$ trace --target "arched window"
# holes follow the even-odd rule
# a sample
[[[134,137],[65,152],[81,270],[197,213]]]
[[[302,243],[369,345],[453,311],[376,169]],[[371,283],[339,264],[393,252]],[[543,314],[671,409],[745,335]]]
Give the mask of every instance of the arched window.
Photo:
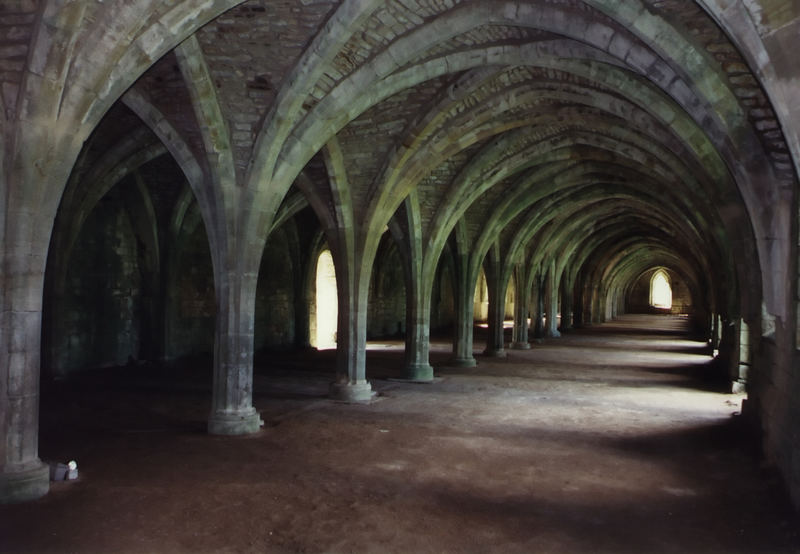
[[[338,299],[336,282],[335,269],[330,251],[326,249],[320,253],[317,261],[316,282],[316,333],[314,346],[318,349],[336,348],[336,340],[338,309]]]
[[[650,306],[662,309],[670,309],[672,306],[672,291],[667,273],[663,270],[659,269],[652,275],[650,287]]]
[[[508,321],[513,321],[514,317],[514,313],[516,296],[516,280],[513,274],[512,274],[509,280],[506,290],[504,313],[504,319]]]
[[[477,322],[486,322],[488,319],[488,286],[485,274],[482,268],[481,268],[475,290],[474,297],[473,319]]]

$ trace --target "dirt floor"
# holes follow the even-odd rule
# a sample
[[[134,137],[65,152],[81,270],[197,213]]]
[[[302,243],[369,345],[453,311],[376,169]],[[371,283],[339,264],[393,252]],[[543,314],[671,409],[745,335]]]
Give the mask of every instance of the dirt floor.
[[[506,360],[478,357],[479,365],[469,370],[438,367],[448,358],[448,343],[434,343],[431,358],[437,369],[437,383],[424,385],[392,381],[403,363],[400,343],[371,344],[367,374],[380,395],[372,405],[345,405],[326,399],[334,352],[281,355],[256,370],[254,402],[267,424],[258,435],[236,438],[210,437],[203,432],[209,407],[209,372],[131,368],[85,376],[67,383],[43,384],[40,453],[44,461],[77,459],[80,475],[78,481],[53,483],[50,495],[32,503],[0,507],[0,552],[500,552],[504,553],[571,552],[800,552],[797,522],[772,475],[760,465],[738,414],[742,397],[721,393],[702,377],[710,371],[703,345],[681,335],[683,320],[661,316],[627,316],[616,322],[536,344],[530,351],[510,351]]]

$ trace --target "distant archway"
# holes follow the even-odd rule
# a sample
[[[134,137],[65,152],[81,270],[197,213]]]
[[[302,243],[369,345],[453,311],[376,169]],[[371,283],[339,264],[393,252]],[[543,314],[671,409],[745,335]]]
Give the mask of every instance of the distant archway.
[[[316,281],[316,331],[313,345],[318,349],[336,348],[336,338],[338,315],[338,298],[334,263],[330,251],[326,249],[321,252],[317,260]]]
[[[475,289],[473,301],[474,302],[473,311],[473,318],[475,322],[488,322],[488,305],[489,301],[488,294],[488,285],[485,274],[483,269],[481,268]]]
[[[668,274],[664,270],[659,269],[652,276],[650,284],[650,306],[661,309],[671,309],[672,305],[672,290]]]

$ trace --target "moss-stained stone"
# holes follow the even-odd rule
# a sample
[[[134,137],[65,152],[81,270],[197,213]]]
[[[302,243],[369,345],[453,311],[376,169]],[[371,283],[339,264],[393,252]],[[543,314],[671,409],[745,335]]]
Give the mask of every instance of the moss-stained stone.
[[[172,254],[175,258],[172,269],[168,274],[166,315],[167,325],[165,350],[167,359],[178,359],[189,356],[206,355],[213,353],[213,341],[216,312],[213,269],[209,249],[208,238],[198,212],[197,204],[191,204],[176,240],[175,249]]]
[[[797,20],[800,16],[800,6],[793,2],[789,2],[782,0],[742,0],[758,29],[760,34],[767,35]]]
[[[255,319],[255,351],[266,349],[287,349],[293,347],[295,339],[294,334],[295,329],[294,296],[299,283],[294,283],[292,265],[301,262],[291,258],[285,234],[279,230],[273,234],[266,244],[262,258],[256,298]]]
[[[67,272],[65,296],[60,301],[61,320],[56,323],[63,331],[56,349],[59,353],[54,370],[62,374],[73,370],[124,364],[139,357],[142,285],[136,237],[118,191],[113,189],[100,203],[87,219],[75,245]]]

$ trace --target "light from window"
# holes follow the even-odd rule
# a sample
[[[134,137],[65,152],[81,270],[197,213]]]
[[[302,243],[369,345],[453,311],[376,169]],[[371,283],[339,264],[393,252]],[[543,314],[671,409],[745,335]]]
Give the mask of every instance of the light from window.
[[[662,269],[656,272],[651,281],[651,291],[650,295],[651,299],[651,306],[663,309],[670,309],[672,306],[672,292],[667,275]]]
[[[324,250],[318,257],[316,279],[316,349],[327,349],[336,347],[336,340],[338,309],[338,299],[334,264],[329,250]]]

